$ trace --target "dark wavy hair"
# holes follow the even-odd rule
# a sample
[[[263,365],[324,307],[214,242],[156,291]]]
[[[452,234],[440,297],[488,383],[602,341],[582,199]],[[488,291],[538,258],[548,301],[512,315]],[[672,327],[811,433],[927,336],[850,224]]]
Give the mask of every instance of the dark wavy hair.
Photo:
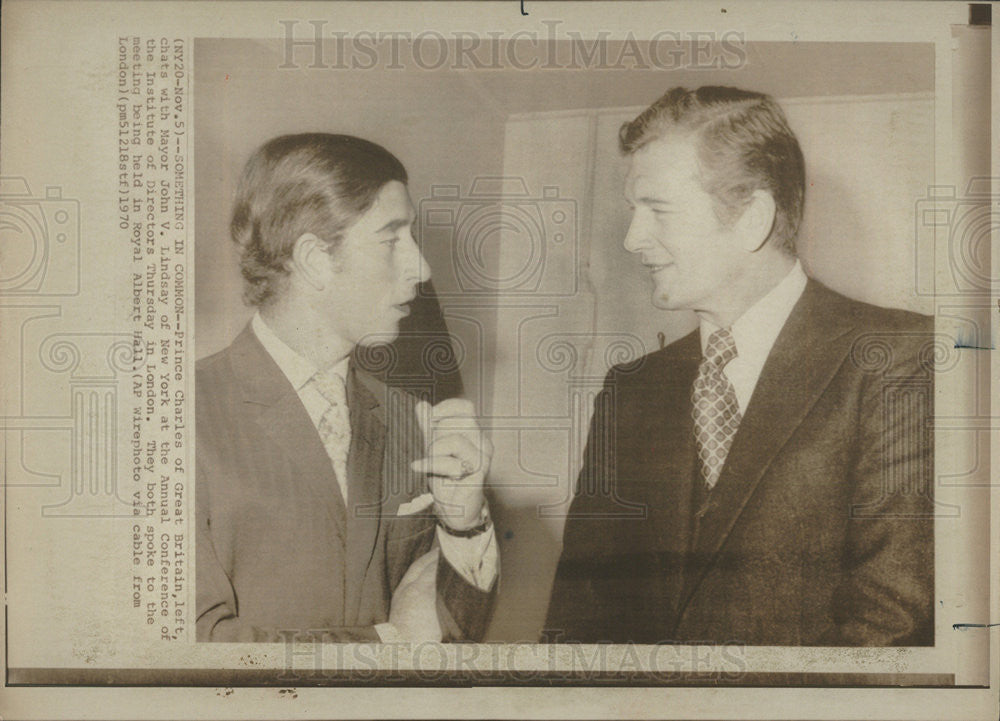
[[[372,205],[380,189],[390,181],[408,182],[407,173],[401,162],[383,147],[363,139],[346,135],[309,133],[276,137],[255,151],[244,168],[237,190],[230,227],[232,239],[240,249],[245,303],[256,306],[267,305],[281,290],[288,277],[287,263],[291,256],[295,242],[303,233],[312,232],[326,242],[328,252],[334,251],[347,229]]]
[[[776,216],[768,240],[787,253],[795,255],[795,242],[802,216],[805,192],[805,163],[799,144],[777,102],[769,95],[728,87],[704,86],[692,91],[682,87],[672,88],[632,121],[623,124],[619,132],[620,150],[629,156],[649,143],[671,132],[691,132],[695,137],[698,147],[702,187],[714,198],[715,212],[723,224],[731,224],[741,215],[755,190],[762,189],[770,192],[776,204]]]

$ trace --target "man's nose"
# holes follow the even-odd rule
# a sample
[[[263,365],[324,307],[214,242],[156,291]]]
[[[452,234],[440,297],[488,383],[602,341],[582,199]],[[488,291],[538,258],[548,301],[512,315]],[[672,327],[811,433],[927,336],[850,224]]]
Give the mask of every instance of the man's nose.
[[[420,283],[429,280],[431,276],[431,270],[418,245],[411,234],[406,241],[407,246],[410,251],[410,255],[407,260],[406,271],[408,279],[415,283]]]
[[[417,281],[418,283],[425,282],[429,280],[431,276],[431,271],[428,263],[418,248],[417,253],[418,262]]]
[[[633,253],[640,252],[649,246],[648,233],[646,228],[646,224],[643,220],[639,212],[634,212],[627,232],[623,244],[626,250]]]

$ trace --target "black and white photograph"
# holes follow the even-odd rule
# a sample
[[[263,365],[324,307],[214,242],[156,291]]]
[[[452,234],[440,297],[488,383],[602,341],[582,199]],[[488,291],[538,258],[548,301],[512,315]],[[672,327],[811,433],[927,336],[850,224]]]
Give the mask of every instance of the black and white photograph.
[[[346,521],[372,527],[337,533],[345,513],[335,451],[322,441],[324,404],[305,391],[318,366],[342,364],[346,378],[382,371],[376,402],[386,407],[391,386],[413,405],[460,398],[497,447],[491,468],[481,446],[452,451],[450,486],[482,460],[495,500],[463,511],[464,526],[488,513],[491,557],[439,556],[438,573],[486,563],[503,577],[486,639],[505,642],[730,643],[759,646],[934,646],[933,369],[941,341],[934,336],[933,301],[914,292],[910,200],[933,181],[933,57],[932,46],[746,44],[720,38],[717,44],[552,43],[536,56],[514,44],[501,52],[534,67],[487,72],[454,67],[454,46],[429,50],[426,42],[373,45],[384,66],[362,71],[313,66],[358,52],[365,45],[199,41],[196,47],[198,102],[198,244],[199,346],[236,340],[198,362],[199,524],[198,639],[262,640],[275,633],[386,624],[409,556],[395,569],[392,520],[364,512],[373,503],[412,503],[436,476],[408,479],[385,448],[347,499]],[[365,539],[359,570],[339,555],[354,531]],[[425,428],[415,417],[397,417],[378,437]],[[265,69],[228,78],[216,68],[243,67],[271,52]],[[631,66],[669,57],[676,69]],[[820,89],[804,68],[821,68],[828,79]],[[352,228],[366,260],[354,260]],[[313,220],[317,201],[332,208]],[[374,606],[365,592],[378,582]]]
[[[133,716],[162,715],[140,700],[147,691],[192,691],[183,708],[198,716],[506,716],[695,717],[747,717],[753,693],[771,694],[759,716],[987,718],[996,701],[994,477],[997,295],[991,121],[991,3],[773,3],[549,2],[81,3],[56,21],[17,1],[5,9],[4,97],[0,293],[4,361],[5,686],[18,695],[18,718],[41,718],[35,690],[127,692]],[[89,31],[46,64],[31,44],[48,22]],[[63,111],[83,103],[74,123],[38,122],[26,99],[59,95]]]

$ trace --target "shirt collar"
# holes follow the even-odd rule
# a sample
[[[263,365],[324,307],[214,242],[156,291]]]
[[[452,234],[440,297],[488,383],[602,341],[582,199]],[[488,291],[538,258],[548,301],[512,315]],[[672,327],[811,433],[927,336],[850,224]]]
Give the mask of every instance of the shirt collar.
[[[770,291],[740,316],[730,328],[737,348],[738,357],[742,360],[759,365],[763,365],[777,337],[806,286],[807,279],[800,261],[796,260],[795,264],[786,276]],[[719,328],[710,322],[702,319],[701,324],[701,347],[704,354],[709,336]]]
[[[280,339],[257,312],[251,321],[252,331],[298,393],[309,382],[319,369],[309,360],[295,351]],[[342,379],[346,379],[349,362],[348,355],[328,370],[337,375]]]

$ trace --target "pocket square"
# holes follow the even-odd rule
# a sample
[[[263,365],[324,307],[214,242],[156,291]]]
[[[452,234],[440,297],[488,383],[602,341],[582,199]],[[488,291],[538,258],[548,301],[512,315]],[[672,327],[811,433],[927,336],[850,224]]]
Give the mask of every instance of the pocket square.
[[[402,516],[413,515],[426,509],[432,504],[434,499],[432,493],[428,492],[416,497],[409,501],[400,505],[397,510],[397,516]]]

